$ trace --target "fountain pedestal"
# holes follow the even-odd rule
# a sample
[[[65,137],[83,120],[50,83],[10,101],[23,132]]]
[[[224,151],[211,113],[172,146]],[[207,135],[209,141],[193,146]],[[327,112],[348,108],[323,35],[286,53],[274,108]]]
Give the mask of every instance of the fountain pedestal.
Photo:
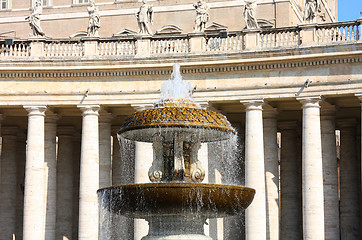
[[[204,235],[204,224],[206,219],[198,219],[191,216],[188,217],[173,215],[169,216],[165,216],[153,217],[147,220],[149,223],[149,234],[141,239],[144,240],[197,240],[211,240],[213,239]]]

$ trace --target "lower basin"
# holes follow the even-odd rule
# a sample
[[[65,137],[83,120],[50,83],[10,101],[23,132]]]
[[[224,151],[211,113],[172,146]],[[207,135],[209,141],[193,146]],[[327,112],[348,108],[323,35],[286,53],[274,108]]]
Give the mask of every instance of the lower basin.
[[[98,190],[98,194],[103,206],[112,212],[128,217],[146,219],[156,216],[170,216],[174,215],[187,217],[190,216],[203,219],[224,217],[239,214],[239,212],[249,206],[253,199],[255,194],[255,190],[251,188],[241,186],[217,184],[189,183],[179,182],[173,182],[169,183],[153,183],[131,184],[115,186]]]

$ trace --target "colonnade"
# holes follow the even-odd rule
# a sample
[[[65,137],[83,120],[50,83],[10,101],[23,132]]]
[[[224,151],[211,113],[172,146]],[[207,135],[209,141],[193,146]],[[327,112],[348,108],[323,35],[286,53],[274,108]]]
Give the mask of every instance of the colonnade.
[[[360,162],[357,133],[358,121],[334,117],[337,110],[334,106],[321,106],[322,97],[298,98],[302,111],[302,121],[278,119],[279,109],[267,107],[265,100],[240,101],[245,107],[245,185],[257,189],[254,201],[246,211],[245,232],[247,240],[264,239],[276,240],[291,239],[336,239],[349,240],[360,239],[360,193],[361,189]],[[94,240],[98,239],[98,201],[96,192],[99,188],[126,182],[125,178],[140,182],[148,181],[147,171],[148,167],[146,159],[151,157],[152,148],[142,143],[136,143],[133,166],[126,165],[121,158],[116,133],[119,127],[111,124],[112,114],[100,112],[100,105],[83,105],[78,106],[82,113],[82,134],[78,137],[74,127],[57,125],[59,116],[49,111],[48,106],[24,106],[28,113],[28,121],[26,145],[26,161],[24,161],[25,140],[16,127],[8,126],[2,127],[0,216],[0,233],[1,239],[51,240],[56,239],[73,239]],[[127,234],[137,239],[146,234],[146,229],[140,230],[145,223],[135,221],[134,232],[128,229]],[[340,150],[340,166],[337,166],[336,129],[340,130],[341,143]],[[281,136],[280,146],[277,145],[277,131]]]

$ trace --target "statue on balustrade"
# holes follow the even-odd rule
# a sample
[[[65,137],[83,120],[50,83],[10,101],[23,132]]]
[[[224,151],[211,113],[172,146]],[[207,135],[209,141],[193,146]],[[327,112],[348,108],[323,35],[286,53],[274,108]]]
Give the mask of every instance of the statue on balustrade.
[[[136,14],[137,22],[138,20],[139,29],[139,33],[142,34],[147,35],[152,35],[152,32],[150,27],[149,24],[150,22],[153,26],[153,6],[149,4],[147,4],[147,0],[142,0],[143,4],[140,6],[139,10]]]
[[[100,17],[98,9],[98,7],[96,7],[94,0],[91,0],[90,3],[90,7],[88,7],[89,20],[88,25],[87,32],[87,36],[92,37],[97,37],[99,36],[98,31],[100,27]]]
[[[244,15],[244,19],[246,24],[246,28],[249,29],[255,29],[259,28],[256,17],[256,13],[257,5],[256,0],[245,0]]]
[[[195,23],[194,32],[202,32],[205,30],[206,26],[206,24],[209,20],[209,12],[208,14],[209,8],[205,0],[201,0],[194,4],[193,5],[193,6],[196,10],[196,16]]]
[[[45,36],[45,34],[42,29],[40,25],[40,16],[42,13],[42,5],[41,0],[36,0],[35,3],[34,7],[32,9],[32,13],[27,17],[24,19],[29,21],[29,24],[33,32],[33,37],[41,37]]]
[[[316,21],[317,16],[318,2],[317,0],[306,0],[305,4],[304,15],[304,22],[307,23],[315,23]]]

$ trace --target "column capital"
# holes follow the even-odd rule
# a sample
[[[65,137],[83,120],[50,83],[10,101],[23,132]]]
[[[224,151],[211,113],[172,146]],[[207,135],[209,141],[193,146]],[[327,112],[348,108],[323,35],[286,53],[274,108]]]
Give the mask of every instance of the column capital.
[[[82,111],[82,116],[91,115],[97,115],[97,116],[99,115],[100,105],[94,104],[81,104],[76,106]]]
[[[75,132],[75,128],[72,126],[58,126],[57,129],[57,134],[60,136],[74,136]]]
[[[263,105],[267,102],[263,99],[253,99],[249,100],[240,100],[240,104],[241,103],[245,106],[246,110],[246,111],[253,110],[263,110]]]
[[[277,116],[279,112],[280,111],[276,108],[267,108],[269,109],[264,109],[263,112],[263,118],[266,119],[275,119]]]
[[[302,107],[303,109],[308,108],[320,108],[320,104],[322,100],[323,100],[321,96],[317,95],[319,96],[308,96],[297,98],[298,101],[302,103]]]
[[[294,130],[296,131],[298,126],[297,123],[299,122],[295,121],[280,121],[282,122],[278,122],[278,129],[282,131],[285,130]]]
[[[26,105],[22,106],[28,111],[28,116],[45,116],[45,111],[47,110],[47,106],[45,105]]]

